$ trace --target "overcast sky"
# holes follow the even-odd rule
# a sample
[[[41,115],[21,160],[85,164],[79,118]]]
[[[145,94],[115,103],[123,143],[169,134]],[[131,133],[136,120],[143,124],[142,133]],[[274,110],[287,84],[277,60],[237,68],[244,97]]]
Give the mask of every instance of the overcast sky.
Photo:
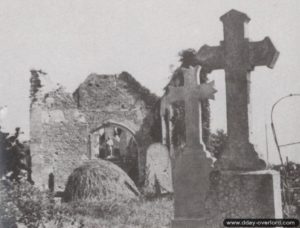
[[[248,28],[250,40],[260,41],[268,35],[280,53],[278,61],[273,70],[263,67],[258,67],[251,74],[253,134],[252,141],[258,146],[257,150],[265,157],[266,153],[265,134],[265,124],[270,125],[269,117],[272,104],[279,98],[290,93],[300,93],[300,13],[300,1],[296,0],[229,0],[211,0],[207,1],[195,0],[146,0],[114,0],[51,0],[46,1],[30,0],[0,0],[0,106],[8,105],[8,113],[4,126],[7,130],[11,130],[16,126],[21,126],[28,136],[29,129],[29,88],[30,68],[41,69],[46,72],[52,80],[66,86],[71,93],[91,72],[113,74],[128,71],[140,82],[158,95],[162,95],[162,89],[168,81],[171,74],[170,65],[178,66],[178,51],[188,48],[199,49],[203,44],[218,45],[223,38],[223,28],[219,17],[233,8],[247,14],[251,19]],[[284,143],[300,141],[300,96],[282,102],[275,111],[276,125],[280,131],[279,140]],[[212,108],[212,129],[226,128],[225,120],[226,116],[225,101],[224,71],[214,71],[209,78],[216,81],[216,100],[211,102]],[[271,161],[278,161],[278,156],[275,149],[271,132],[269,132],[270,153]],[[300,161],[300,146],[297,155],[295,146],[285,150],[283,154]]]

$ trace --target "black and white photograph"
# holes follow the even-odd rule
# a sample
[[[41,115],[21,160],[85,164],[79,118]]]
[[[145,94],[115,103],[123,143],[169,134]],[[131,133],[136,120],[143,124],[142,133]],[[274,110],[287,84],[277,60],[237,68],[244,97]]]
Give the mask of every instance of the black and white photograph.
[[[0,0],[0,228],[204,228],[237,227],[299,227],[300,214],[300,4],[297,0],[69,0]]]

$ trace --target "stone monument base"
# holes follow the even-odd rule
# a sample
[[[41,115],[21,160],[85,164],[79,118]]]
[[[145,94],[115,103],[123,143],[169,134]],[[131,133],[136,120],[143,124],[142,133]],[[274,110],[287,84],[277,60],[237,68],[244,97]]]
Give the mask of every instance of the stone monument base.
[[[269,170],[263,170],[261,171],[244,172],[232,171],[215,171],[211,173],[210,185],[205,202],[205,211],[208,213],[204,216],[199,214],[198,218],[179,217],[178,214],[172,222],[172,228],[207,228],[222,227],[224,219],[229,218],[244,218],[248,219],[255,218],[282,218],[282,206],[280,180],[280,175],[277,171]]]
[[[172,221],[172,228],[193,228],[208,227],[205,225],[206,221],[205,219],[191,219],[177,218]]]

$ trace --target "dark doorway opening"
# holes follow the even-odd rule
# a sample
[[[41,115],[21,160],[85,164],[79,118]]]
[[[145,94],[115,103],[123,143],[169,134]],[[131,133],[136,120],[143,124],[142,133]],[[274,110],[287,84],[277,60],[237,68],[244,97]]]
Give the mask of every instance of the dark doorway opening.
[[[109,122],[101,125],[101,126],[91,132],[90,138],[91,158],[97,158],[102,159],[110,161],[114,163],[123,169],[137,185],[139,181],[139,161],[138,145],[134,136],[134,132],[127,127],[127,126],[116,123]]]

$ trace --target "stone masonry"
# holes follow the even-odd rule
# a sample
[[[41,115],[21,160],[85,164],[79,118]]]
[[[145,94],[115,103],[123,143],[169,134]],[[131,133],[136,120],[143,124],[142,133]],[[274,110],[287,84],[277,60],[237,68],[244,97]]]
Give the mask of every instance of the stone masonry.
[[[154,141],[150,132],[154,122],[154,116],[151,111],[158,100],[156,96],[150,93],[149,90],[141,86],[130,74],[123,72],[118,75],[106,75],[90,74],[83,83],[82,82],[72,95],[60,87],[46,91],[45,87],[47,87],[43,81],[44,75],[38,71],[32,70],[32,77],[38,77],[41,82],[41,88],[33,89],[35,91],[30,110],[30,129],[33,178],[37,186],[43,189],[48,189],[49,175],[54,175],[54,191],[63,191],[68,177],[74,169],[82,164],[86,160],[91,159],[90,140],[91,132],[109,121],[120,124],[132,130],[139,146],[138,159],[138,164],[140,181],[143,182],[145,170],[145,156],[146,148]]]
[[[42,99],[42,97],[32,104],[31,108],[30,125],[30,138],[31,136],[30,146],[32,157],[32,176],[37,186],[43,189],[47,189],[50,175],[53,173],[55,182],[55,189],[60,191],[64,189],[66,179],[73,169],[79,165],[84,161],[88,159],[87,143],[88,133],[88,126],[84,116],[77,108],[75,103],[71,95],[65,92],[62,88],[58,88],[58,89],[47,94]]]

